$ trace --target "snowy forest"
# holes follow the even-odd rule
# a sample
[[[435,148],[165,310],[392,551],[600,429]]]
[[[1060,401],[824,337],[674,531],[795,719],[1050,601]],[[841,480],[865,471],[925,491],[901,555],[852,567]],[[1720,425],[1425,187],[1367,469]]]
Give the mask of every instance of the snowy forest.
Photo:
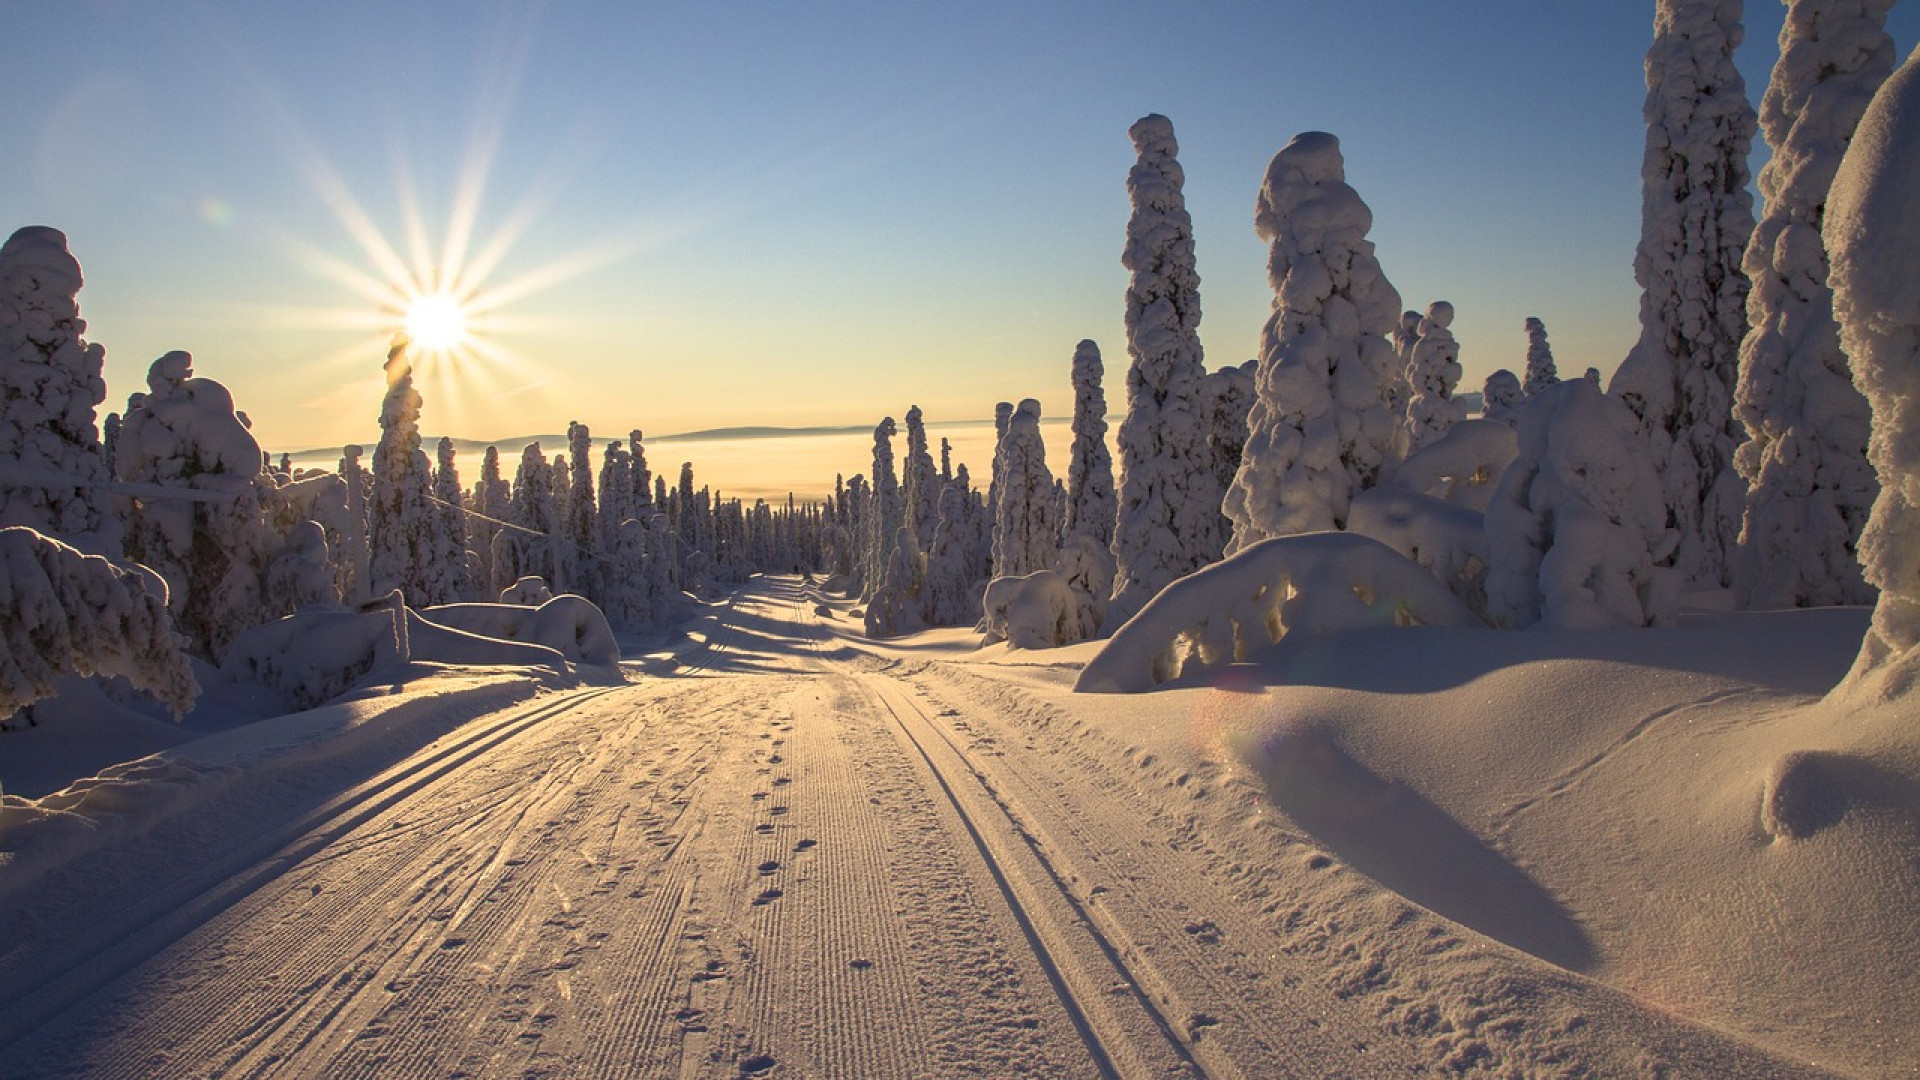
[[[1884,25],[1891,0],[1789,0],[1779,62],[1755,103],[1732,60],[1743,33],[1739,0],[1660,0],[1647,59],[1638,342],[1611,375],[1558,370],[1544,320],[1530,317],[1509,342],[1468,344],[1514,357],[1480,387],[1464,387],[1451,301],[1401,296],[1369,237],[1374,217],[1333,133],[1302,131],[1277,150],[1253,194],[1253,229],[1268,246],[1272,309],[1250,361],[1209,368],[1198,337],[1202,292],[1173,121],[1151,113],[1131,126],[1130,217],[1113,225],[1127,284],[1124,342],[1062,344],[1058,377],[1073,393],[1067,460],[1048,462],[1038,400],[998,403],[992,461],[971,472],[913,405],[873,427],[871,462],[851,463],[826,500],[744,501],[702,485],[693,462],[658,473],[638,427],[609,441],[571,423],[565,448],[489,447],[477,464],[422,440],[423,400],[404,333],[386,355],[377,445],[342,447],[337,469],[298,468],[270,453],[231,393],[184,350],[154,359],[144,388],[110,410],[100,345],[82,317],[82,259],[55,227],[19,227],[0,250],[0,709],[0,760],[23,730],[61,726],[84,701],[177,719],[204,694],[260,694],[273,715],[315,708],[422,663],[520,665],[607,685],[647,679],[625,661],[725,605],[757,576],[795,575],[850,616],[850,638],[884,644],[943,627],[970,631],[967,648],[1065,657],[1079,695],[1196,687],[1285,643],[1402,626],[1521,633],[1663,630],[1784,609],[1871,608],[1853,666],[1820,707],[1860,725],[1855,743],[1763,762],[1759,823],[1771,839],[1802,838],[1830,824],[1851,761],[1873,759],[1871,792],[1914,790],[1920,660],[1920,213],[1920,52],[1900,69]],[[36,800],[8,794],[0,826],[38,820]],[[1756,137],[1770,153],[1756,177],[1748,174]]]

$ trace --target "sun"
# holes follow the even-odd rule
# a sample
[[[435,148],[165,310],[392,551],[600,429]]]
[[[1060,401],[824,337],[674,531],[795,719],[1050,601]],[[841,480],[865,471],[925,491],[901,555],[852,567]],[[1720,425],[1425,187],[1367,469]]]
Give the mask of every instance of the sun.
[[[449,353],[461,348],[469,342],[467,313],[459,301],[447,293],[431,293],[418,296],[409,302],[404,315],[404,330],[411,343],[417,348],[428,352]]]

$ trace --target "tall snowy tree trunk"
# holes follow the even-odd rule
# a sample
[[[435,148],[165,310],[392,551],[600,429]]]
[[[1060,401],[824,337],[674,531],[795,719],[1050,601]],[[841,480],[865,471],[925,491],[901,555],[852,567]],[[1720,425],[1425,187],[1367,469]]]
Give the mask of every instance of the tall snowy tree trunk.
[[[1681,538],[1671,563],[1688,581],[1711,588],[1726,585],[1744,501],[1743,481],[1733,467],[1735,448],[1746,435],[1731,413],[1740,343],[1746,332],[1748,280],[1741,264],[1754,226],[1746,165],[1756,119],[1732,56],[1743,35],[1740,0],[1657,0],[1654,42],[1648,52],[1642,236],[1634,264],[1642,289],[1640,339],[1616,373],[1609,390],[1633,411],[1660,473],[1671,525]]]
[[[1735,463],[1749,490],[1732,583],[1743,606],[1769,607],[1872,603],[1874,594],[1861,575],[1856,549],[1878,486],[1866,454],[1871,409],[1852,381],[1848,358],[1841,348],[1821,230],[1832,180],[1868,102],[1892,69],[1894,52],[1884,26],[1892,0],[1789,0],[1777,61],[1761,107],[1760,126],[1774,154],[1758,176],[1766,211],[1746,252],[1745,270],[1754,284],[1748,300],[1749,331],[1742,344],[1734,410],[1749,439],[1736,451]]]
[[[1131,274],[1124,313],[1131,363],[1127,375],[1127,412],[1119,431],[1118,506],[1113,544],[1117,575],[1106,628],[1117,628],[1171,581],[1205,565],[1210,551],[1218,550],[1220,492],[1207,449],[1205,418],[1200,415],[1199,384],[1206,374],[1197,330],[1201,316],[1191,219],[1184,205],[1184,180],[1171,121],[1154,113],[1136,122],[1128,132],[1139,156],[1127,180],[1132,209],[1122,261]]]

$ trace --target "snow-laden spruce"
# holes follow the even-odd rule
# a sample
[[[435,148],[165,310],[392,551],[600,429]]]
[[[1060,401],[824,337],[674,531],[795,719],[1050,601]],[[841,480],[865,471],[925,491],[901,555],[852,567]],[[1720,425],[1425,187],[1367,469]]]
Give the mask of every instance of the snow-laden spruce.
[[[1131,276],[1124,309],[1130,364],[1127,374],[1127,410],[1118,434],[1118,505],[1113,544],[1116,567],[1115,592],[1109,608],[1110,625],[1119,625],[1169,582],[1205,564],[1209,552],[1218,550],[1220,492],[1206,445],[1205,417],[1199,414],[1199,383],[1207,375],[1197,330],[1201,316],[1192,224],[1184,202],[1184,180],[1171,121],[1151,113],[1128,130],[1138,157],[1126,181],[1132,207],[1122,259]]]
[[[1559,381],[1544,322],[1537,317],[1530,316],[1525,319],[1524,327],[1528,342],[1522,384],[1523,393],[1529,398]]]
[[[1895,53],[1884,26],[1892,0],[1790,0],[1780,39],[1780,54],[1760,108],[1760,127],[1773,154],[1757,179],[1766,210],[1746,252],[1745,270],[1752,283],[1734,407],[1749,439],[1737,449],[1734,462],[1749,488],[1733,584],[1744,607],[1768,607],[1871,603],[1874,594],[1862,578],[1855,550],[1878,487],[1866,454],[1871,410],[1854,385],[1833,314],[1826,250],[1819,236],[1829,187],[1868,102],[1892,69]]]
[[[467,520],[453,439],[443,436],[436,445],[436,466],[433,476],[434,507],[437,519],[433,540],[435,565],[448,601],[473,600],[479,595],[477,584],[477,561],[469,550]]]
[[[1210,373],[1202,380],[1200,392],[1203,413],[1207,422],[1207,445],[1223,500],[1223,505],[1218,508],[1220,548],[1210,552],[1210,561],[1215,561],[1224,554],[1226,544],[1233,532],[1233,521],[1225,515],[1224,495],[1230,488],[1239,469],[1248,435],[1248,419],[1255,397],[1255,361],[1249,360],[1240,365],[1227,366]]]
[[[931,455],[922,410],[914,404],[905,414],[906,452],[902,468],[903,523],[913,530],[915,552],[924,552],[931,549],[939,517],[939,494],[941,483]]]
[[[1648,91],[1644,111],[1648,129],[1643,167],[1642,233],[1635,260],[1635,277],[1642,288],[1639,340],[1616,372],[1609,389],[1637,416],[1639,433],[1651,443],[1671,524],[1681,539],[1670,560],[1690,582],[1709,587],[1726,585],[1743,506],[1743,483],[1733,468],[1734,450],[1745,434],[1731,412],[1740,343],[1746,332],[1748,280],[1742,266],[1744,248],[1754,228],[1747,161],[1756,119],[1732,55],[1742,39],[1741,0],[1657,0],[1653,43],[1645,60]]]
[[[1041,407],[1035,398],[1020,401],[1002,441],[1002,480],[993,520],[993,577],[1022,576],[1053,568],[1058,548],[1060,514],[1054,479],[1045,459],[1045,446],[1039,427]]]
[[[1407,374],[1411,395],[1407,408],[1408,450],[1417,450],[1445,433],[1448,428],[1466,417],[1465,407],[1454,399],[1454,392],[1462,375],[1458,344],[1450,329],[1455,313],[1452,303],[1442,300],[1430,304],[1418,325]]]
[[[280,539],[267,525],[268,510],[277,493],[265,471],[262,452],[224,386],[211,379],[195,377],[190,354],[174,350],[153,361],[147,376],[148,392],[131,396],[116,451],[118,478],[143,493],[130,503],[125,541],[128,555],[158,572],[169,584],[169,606],[195,653],[216,661],[235,634],[283,612],[267,610],[264,577],[268,561],[279,552]]]
[[[1858,546],[1866,581],[1881,591],[1855,673],[1858,678],[1873,673],[1888,696],[1908,693],[1920,668],[1920,289],[1913,271],[1920,263],[1920,214],[1915,213],[1916,193],[1920,193],[1920,49],[1880,89],[1860,123],[1827,199],[1824,236],[1830,257],[1835,311],[1855,382],[1871,405],[1873,424],[1868,453],[1882,484]]]
[[[350,444],[343,447],[338,472],[346,488],[347,511],[343,533],[341,559],[343,564],[341,596],[344,603],[357,604],[370,600],[369,502],[372,488],[371,479],[361,461],[364,451],[363,446]]]
[[[384,369],[387,389],[379,419],[382,433],[372,461],[373,488],[369,505],[370,575],[371,592],[378,597],[398,587],[415,606],[451,601],[441,568],[436,565],[436,514],[432,503],[430,467],[420,439],[418,425],[423,399],[414,387],[407,339],[401,334],[393,340]]]
[[[1527,395],[1518,376],[1506,369],[1498,369],[1490,374],[1483,385],[1482,394],[1483,405],[1482,414],[1484,418],[1514,425],[1527,399]]]
[[[1658,566],[1677,539],[1667,527],[1658,481],[1626,409],[1582,379],[1551,386],[1530,400],[1518,424],[1518,458],[1505,469],[1486,514],[1487,606],[1494,623],[1516,629],[1537,624],[1557,629],[1660,625],[1672,621],[1677,590],[1672,572]]]
[[[1271,243],[1268,276],[1276,294],[1271,315],[1262,332],[1254,401],[1241,466],[1224,504],[1235,528],[1231,550],[1241,550],[1268,537],[1343,528],[1352,496],[1372,484],[1403,455],[1400,417],[1393,409],[1397,357],[1388,337],[1400,319],[1401,299],[1382,273],[1367,235],[1372,213],[1346,181],[1337,137],[1311,131],[1297,136],[1271,160],[1257,203],[1256,230]]]
[[[903,521],[903,501],[895,469],[892,439],[898,433],[895,421],[889,415],[874,428],[869,511],[865,531],[865,563],[862,599],[869,600],[884,585],[888,566],[892,559],[892,551],[899,538],[898,531]]]
[[[86,341],[76,298],[83,282],[80,265],[68,250],[65,235],[52,228],[34,226],[17,230],[0,249],[0,527],[20,524],[112,558],[121,555],[120,523],[113,511],[108,486],[112,473],[96,427],[95,411],[105,397],[104,348]]]
[[[166,595],[157,577],[117,566],[100,556],[86,554],[27,527],[0,527],[0,646],[0,717],[53,694],[55,678],[66,673],[124,677],[180,715],[191,707],[200,692],[166,609]]]
[[[1063,532],[1066,537],[1088,536],[1103,547],[1111,547],[1117,507],[1111,458],[1107,442],[1106,400],[1102,383],[1103,367],[1100,350],[1093,340],[1080,341],[1072,358],[1071,378],[1074,391],[1074,409],[1071,426],[1073,438],[1067,472],[1067,494]]]

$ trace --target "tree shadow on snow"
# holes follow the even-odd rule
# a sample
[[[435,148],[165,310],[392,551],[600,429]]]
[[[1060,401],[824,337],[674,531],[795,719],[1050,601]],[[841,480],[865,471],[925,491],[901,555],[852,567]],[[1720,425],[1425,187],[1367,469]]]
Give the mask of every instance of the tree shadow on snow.
[[[1339,747],[1327,733],[1307,728],[1275,735],[1249,755],[1275,805],[1339,858],[1385,887],[1419,905],[1482,934],[1571,971],[1586,971],[1597,960],[1593,944],[1572,913],[1533,879],[1416,791],[1374,774]]]

